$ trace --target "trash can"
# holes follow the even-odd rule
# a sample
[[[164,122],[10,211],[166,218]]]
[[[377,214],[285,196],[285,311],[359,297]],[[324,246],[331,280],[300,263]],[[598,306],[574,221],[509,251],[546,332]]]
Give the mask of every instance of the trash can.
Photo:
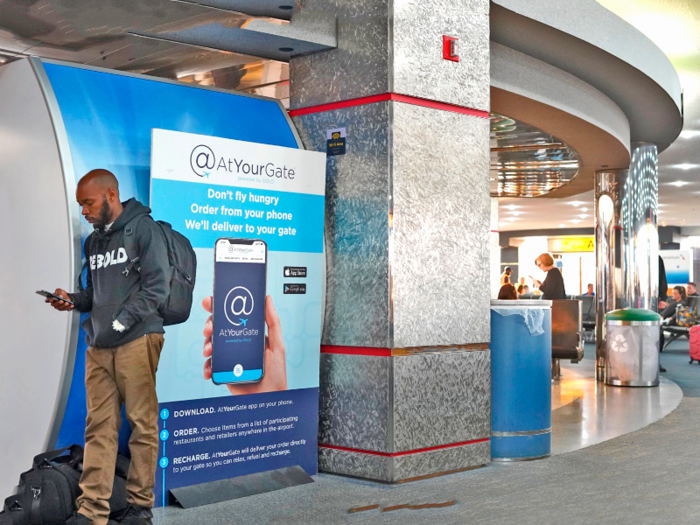
[[[520,461],[544,458],[551,454],[551,300],[491,300],[491,421],[492,425],[491,440],[492,461]]]
[[[623,309],[613,311],[606,314],[606,363],[605,367],[606,377],[606,384],[616,386],[650,387],[659,385],[659,351],[661,318],[657,313],[643,309]]]

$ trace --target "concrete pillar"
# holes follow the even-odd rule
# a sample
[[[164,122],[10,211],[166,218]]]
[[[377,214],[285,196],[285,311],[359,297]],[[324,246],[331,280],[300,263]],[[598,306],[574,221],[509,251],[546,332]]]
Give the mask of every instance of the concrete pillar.
[[[338,19],[338,50],[291,60],[290,113],[307,148],[325,151],[329,129],[345,135],[345,154],[327,157],[327,296],[321,365],[319,464],[321,470],[386,481],[397,481],[482,465],[490,461],[490,419],[489,296],[491,204],[489,194],[489,4],[487,0],[389,2],[385,0],[300,0],[300,9],[331,11]],[[460,38],[460,61],[443,60],[443,35]]]

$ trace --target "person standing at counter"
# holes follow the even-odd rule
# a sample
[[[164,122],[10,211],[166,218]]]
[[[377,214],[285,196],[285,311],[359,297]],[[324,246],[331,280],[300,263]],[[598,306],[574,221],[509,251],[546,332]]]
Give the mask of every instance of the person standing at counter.
[[[510,267],[506,266],[503,273],[501,274],[500,279],[500,285],[503,286],[506,284],[512,284],[511,281],[511,277],[512,271]]]
[[[566,295],[564,285],[563,278],[559,269],[555,268],[553,259],[549,253],[544,253],[536,258],[535,265],[541,270],[547,273],[544,283],[538,280],[534,280],[539,288],[543,295],[542,299],[547,300],[551,300],[566,299]]]

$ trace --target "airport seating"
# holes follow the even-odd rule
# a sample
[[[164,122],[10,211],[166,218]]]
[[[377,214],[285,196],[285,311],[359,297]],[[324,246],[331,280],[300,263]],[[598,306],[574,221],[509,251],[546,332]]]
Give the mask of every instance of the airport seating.
[[[671,325],[666,326],[662,326],[662,330],[670,335],[670,337],[666,338],[663,348],[660,350],[662,351],[672,342],[676,340],[682,336],[689,336],[690,327],[677,326]],[[689,297],[689,307],[695,307],[700,309],[700,297]]]
[[[578,363],[583,357],[582,300],[553,300],[552,305],[552,378],[556,380],[560,375],[559,359],[570,359],[572,363]]]
[[[567,298],[582,301],[582,324],[584,331],[583,337],[585,342],[595,342],[596,310],[596,305],[595,296],[581,295],[572,295]]]

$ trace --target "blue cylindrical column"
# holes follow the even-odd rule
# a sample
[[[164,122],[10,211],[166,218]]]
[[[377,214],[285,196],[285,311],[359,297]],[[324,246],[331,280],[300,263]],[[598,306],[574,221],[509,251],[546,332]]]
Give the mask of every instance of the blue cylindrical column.
[[[500,301],[494,299],[491,304],[491,391],[492,395],[491,416],[492,425],[491,452],[493,461],[517,461],[534,459],[549,456],[551,449],[551,301],[537,300]]]

